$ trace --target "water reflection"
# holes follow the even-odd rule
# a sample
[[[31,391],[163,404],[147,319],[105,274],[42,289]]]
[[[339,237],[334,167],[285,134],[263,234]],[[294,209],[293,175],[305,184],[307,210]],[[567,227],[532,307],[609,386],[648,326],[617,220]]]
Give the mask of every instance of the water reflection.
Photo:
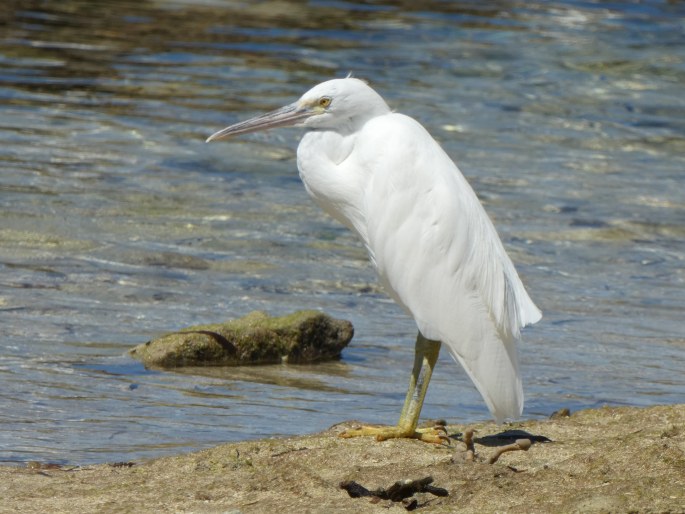
[[[379,290],[362,249],[349,233],[324,216],[306,197],[295,170],[296,130],[271,132],[220,145],[204,145],[205,136],[231,122],[291,101],[316,82],[352,71],[370,80],[394,108],[418,118],[458,161],[493,218],[545,319],[526,335],[522,351],[529,416],[544,416],[564,405],[573,409],[606,403],[639,405],[683,401],[685,385],[681,369],[685,354],[682,329],[685,214],[682,192],[685,146],[683,6],[679,3],[591,4],[572,2],[283,2],[5,1],[0,7],[3,36],[0,48],[0,216],[0,346],[0,460],[120,461],[202,447],[222,441],[300,432],[304,415],[312,432],[349,418],[392,422],[402,401],[415,327]],[[355,322],[356,336],[341,362],[312,367],[272,367],[187,374],[148,372],[124,354],[130,346],[180,326],[221,321],[260,308],[275,315],[314,306]],[[464,420],[487,417],[483,403],[457,367],[443,355],[431,385],[424,416]]]

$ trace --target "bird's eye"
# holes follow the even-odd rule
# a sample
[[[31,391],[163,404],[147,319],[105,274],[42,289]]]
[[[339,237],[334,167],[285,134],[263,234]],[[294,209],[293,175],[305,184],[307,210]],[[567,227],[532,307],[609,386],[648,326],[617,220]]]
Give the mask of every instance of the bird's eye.
[[[319,107],[326,108],[331,104],[332,99],[329,97],[321,97],[318,102]]]

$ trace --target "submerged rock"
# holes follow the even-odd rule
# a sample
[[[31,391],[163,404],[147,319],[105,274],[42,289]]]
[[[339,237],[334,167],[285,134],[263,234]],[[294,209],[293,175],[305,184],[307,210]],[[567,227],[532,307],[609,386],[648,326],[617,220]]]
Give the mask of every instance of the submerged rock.
[[[353,337],[353,326],[349,321],[336,319],[317,311],[299,311],[283,317],[271,317],[262,312],[255,311],[241,318],[223,323],[190,327],[166,335],[135,347],[128,353],[149,367],[170,368],[189,366],[234,366],[255,364],[292,363],[309,363],[337,359]]]

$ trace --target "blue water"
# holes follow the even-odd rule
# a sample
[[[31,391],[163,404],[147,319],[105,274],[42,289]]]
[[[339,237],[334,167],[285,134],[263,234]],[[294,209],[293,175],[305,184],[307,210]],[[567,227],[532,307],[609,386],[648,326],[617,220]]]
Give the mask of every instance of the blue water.
[[[297,176],[294,153],[301,132],[290,128],[206,146],[204,138],[227,124],[292,101],[315,83],[352,72],[368,80],[395,109],[419,119],[456,160],[485,205],[544,319],[525,333],[521,349],[527,417],[546,416],[562,406],[574,410],[607,404],[641,406],[685,401],[685,187],[685,7],[681,3],[503,2],[364,3],[331,2],[289,3],[74,1],[50,2],[6,0],[0,10],[0,216],[0,462],[40,461],[82,463],[129,460],[182,452],[232,440],[314,432],[346,419],[392,423],[401,407],[413,355],[414,325],[380,290],[359,242],[310,202]],[[353,321],[357,334],[339,362],[313,366],[283,366],[207,371],[202,375],[148,371],[125,354],[129,348],[162,333],[191,324],[217,322],[260,309],[276,315],[313,307]],[[483,402],[462,371],[443,354],[432,383],[422,416],[465,422],[489,418]]]

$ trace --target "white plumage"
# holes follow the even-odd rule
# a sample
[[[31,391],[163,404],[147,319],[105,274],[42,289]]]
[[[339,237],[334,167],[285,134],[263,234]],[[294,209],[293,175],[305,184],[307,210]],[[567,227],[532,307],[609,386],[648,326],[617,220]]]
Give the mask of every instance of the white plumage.
[[[424,128],[412,118],[391,111],[383,99],[363,81],[353,78],[326,81],[314,87],[293,104],[274,112],[224,129],[209,139],[215,139],[238,133],[295,123],[309,129],[298,147],[298,167],[307,191],[325,211],[355,232],[362,241],[385,289],[415,320],[421,334],[427,339],[444,343],[471,378],[497,422],[521,416],[523,397],[516,347],[521,327],[540,320],[541,314],[529,297],[491,222],[472,189],[458,168]]]

